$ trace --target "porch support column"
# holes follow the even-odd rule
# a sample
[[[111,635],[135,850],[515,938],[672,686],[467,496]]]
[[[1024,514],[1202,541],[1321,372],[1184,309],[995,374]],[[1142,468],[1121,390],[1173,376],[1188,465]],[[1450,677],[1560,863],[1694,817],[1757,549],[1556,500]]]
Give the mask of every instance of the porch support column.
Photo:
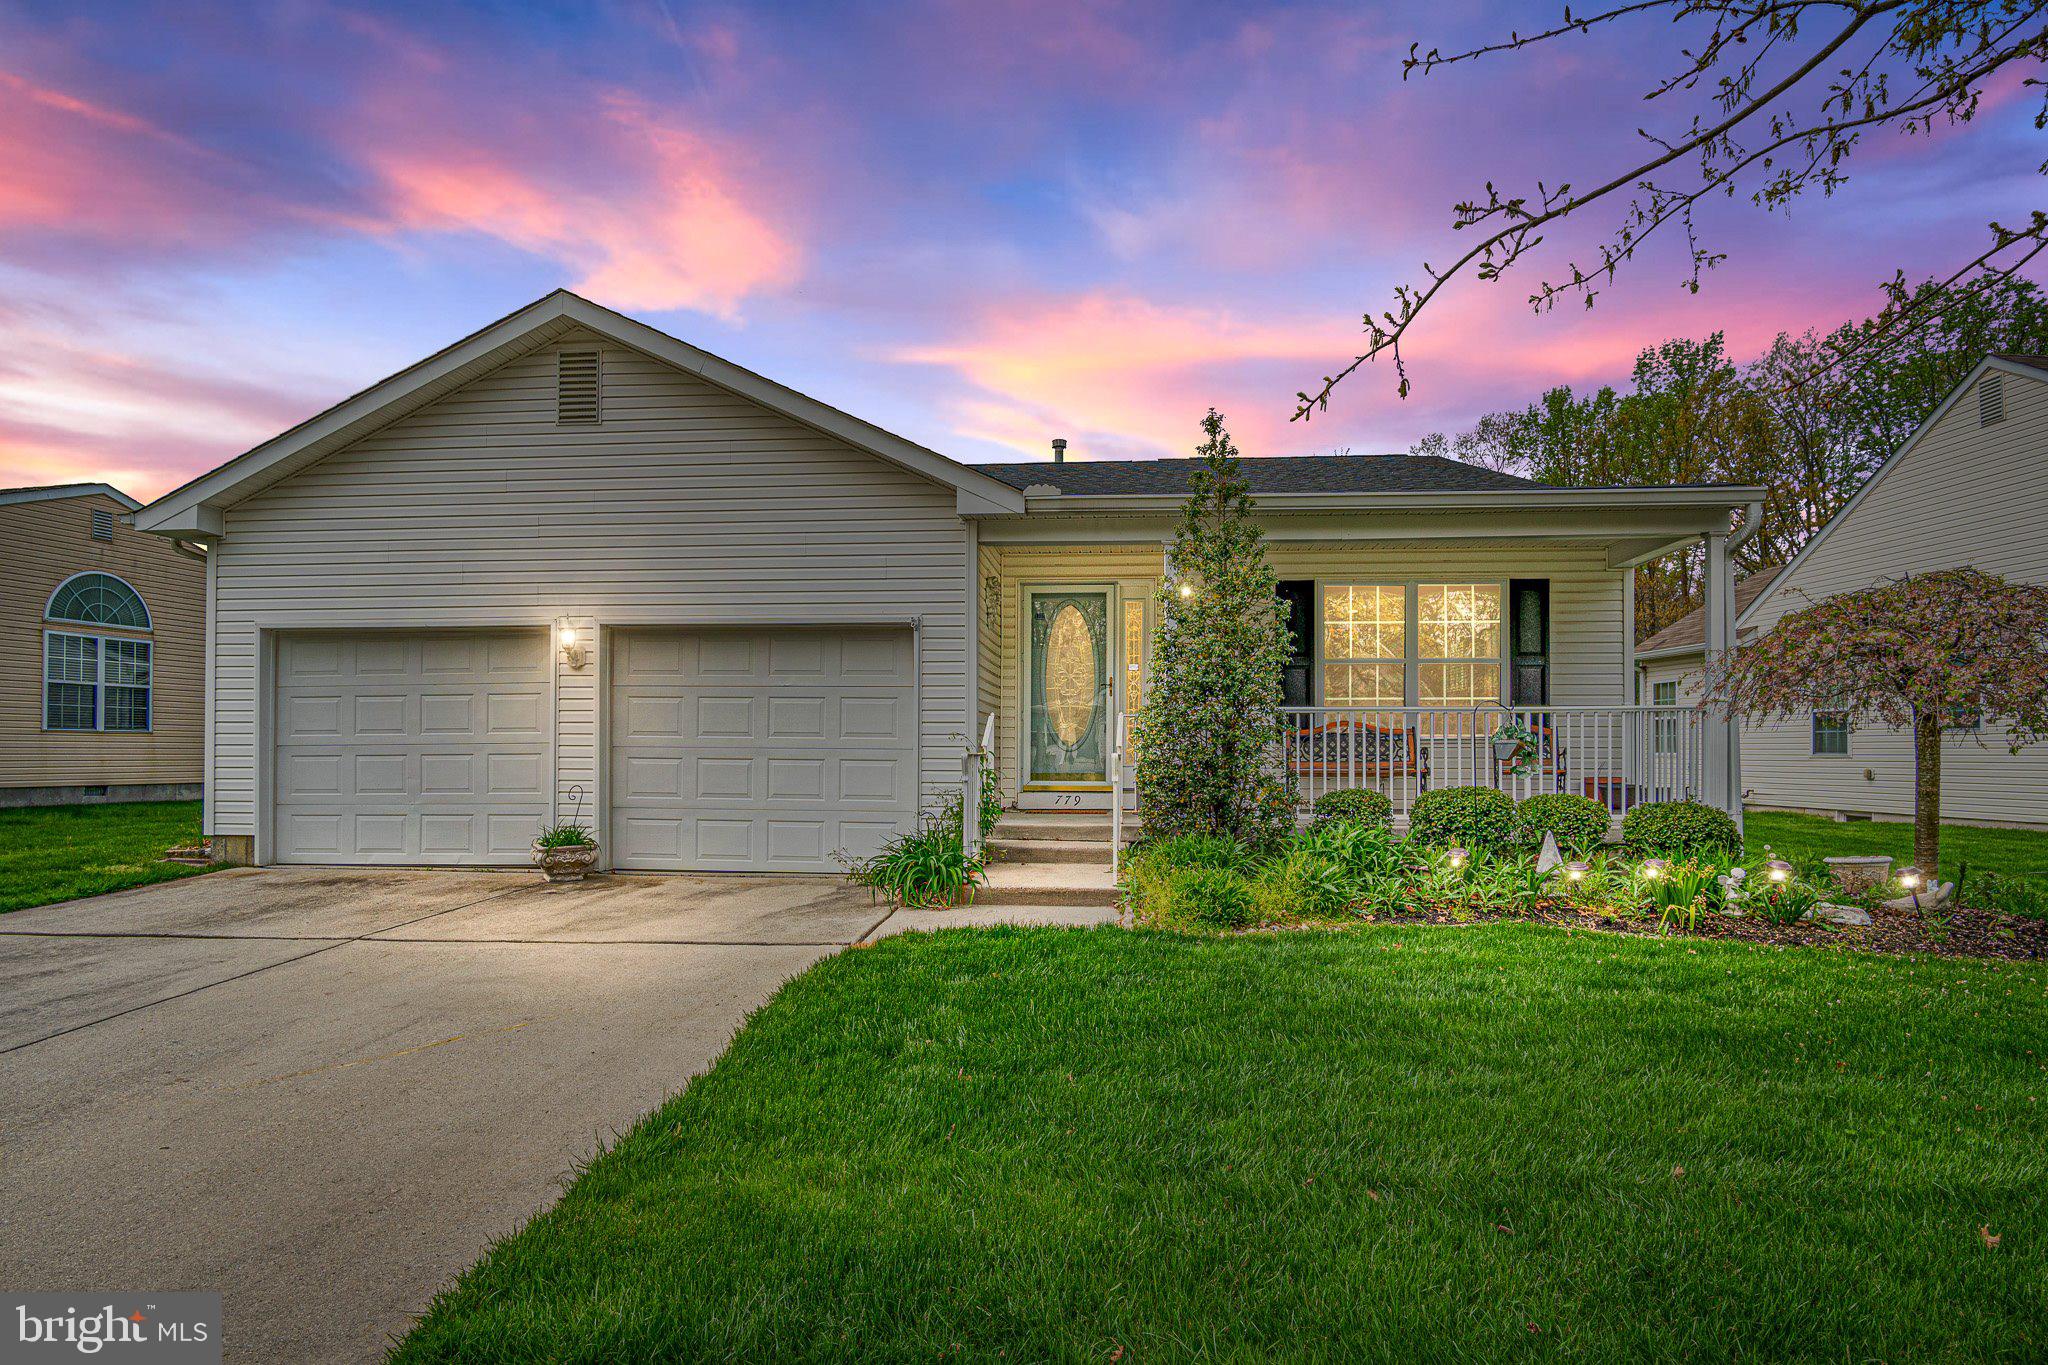
[[[1705,535],[1706,557],[1704,580],[1704,627],[1705,661],[1710,674],[1734,645],[1733,577],[1727,532],[1713,532]],[[1736,728],[1725,708],[1710,702],[1704,716],[1704,783],[1706,800],[1731,814],[1740,826],[1742,819]]]

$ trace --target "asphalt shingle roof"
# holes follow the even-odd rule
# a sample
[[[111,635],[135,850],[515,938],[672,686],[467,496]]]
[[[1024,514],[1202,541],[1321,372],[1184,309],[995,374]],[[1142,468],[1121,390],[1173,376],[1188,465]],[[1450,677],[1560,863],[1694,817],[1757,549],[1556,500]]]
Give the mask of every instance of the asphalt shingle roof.
[[[1487,491],[1545,488],[1547,484],[1436,456],[1382,455],[1328,455],[1245,458],[1240,466],[1254,494]],[[1070,495],[1181,495],[1187,492],[1190,471],[1199,461],[1189,458],[1016,463],[979,465],[981,471],[1020,490],[1035,485],[1050,485]]]
[[[2023,365],[2048,373],[2048,356],[2010,353],[1994,353],[1992,358]]]
[[[1641,653],[1670,648],[1702,648],[1704,644],[1704,607],[1690,612],[1638,643],[1636,652]],[[1767,566],[1743,578],[1735,584],[1734,595],[1735,616],[1739,617],[1764,591],[1781,571],[1780,566]]]

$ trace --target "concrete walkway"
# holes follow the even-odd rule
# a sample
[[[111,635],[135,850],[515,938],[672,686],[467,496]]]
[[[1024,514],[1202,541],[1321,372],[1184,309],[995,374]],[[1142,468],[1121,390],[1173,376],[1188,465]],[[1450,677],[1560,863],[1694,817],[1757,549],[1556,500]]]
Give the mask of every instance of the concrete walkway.
[[[554,1198],[578,1162],[711,1064],[743,1019],[792,975],[841,947],[904,931],[980,923],[1104,923],[1108,913],[1049,906],[889,913],[832,878],[618,877],[551,889],[527,873],[252,868],[0,916],[0,1284],[33,1289],[221,1289],[230,1360],[374,1360],[449,1278]]]

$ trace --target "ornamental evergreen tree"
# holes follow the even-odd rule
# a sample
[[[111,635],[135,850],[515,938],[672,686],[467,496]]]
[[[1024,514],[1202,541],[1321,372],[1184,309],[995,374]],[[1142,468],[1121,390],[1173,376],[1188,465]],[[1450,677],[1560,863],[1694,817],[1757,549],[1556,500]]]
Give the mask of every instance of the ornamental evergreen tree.
[[[1200,446],[1165,582],[1145,703],[1138,720],[1137,792],[1148,836],[1200,833],[1227,836],[1254,848],[1273,844],[1292,827],[1295,791],[1277,744],[1288,641],[1284,607],[1276,596],[1276,576],[1267,562],[1236,449],[1219,414],[1212,408],[1201,424],[1207,438]]]
[[[2009,751],[2048,739],[2048,587],[2016,583],[1967,567],[1909,576],[1833,597],[1782,618],[1768,634],[1723,660],[1710,676],[1711,697],[1738,715],[1767,722],[1814,710],[1842,712],[1852,720],[1911,730],[1916,752],[1914,861],[1933,879],[1938,869],[1942,734],[2003,724]]]

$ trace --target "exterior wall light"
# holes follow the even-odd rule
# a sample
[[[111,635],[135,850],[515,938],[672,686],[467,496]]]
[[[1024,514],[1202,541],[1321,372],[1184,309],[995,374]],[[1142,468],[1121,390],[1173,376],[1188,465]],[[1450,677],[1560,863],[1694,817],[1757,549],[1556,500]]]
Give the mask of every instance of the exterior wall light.
[[[1781,860],[1773,859],[1764,864],[1770,882],[1782,884],[1790,880],[1794,870],[1790,864]]]
[[[1458,869],[1464,866],[1469,856],[1468,851],[1462,847],[1452,847],[1447,851],[1448,865],[1453,869]]]
[[[571,669],[581,669],[587,661],[587,652],[581,640],[580,633],[572,623],[565,619],[557,622],[555,635],[562,659]]]
[[[1651,880],[1659,879],[1668,871],[1669,865],[1665,860],[1658,858],[1648,858],[1640,866],[1641,874]]]

